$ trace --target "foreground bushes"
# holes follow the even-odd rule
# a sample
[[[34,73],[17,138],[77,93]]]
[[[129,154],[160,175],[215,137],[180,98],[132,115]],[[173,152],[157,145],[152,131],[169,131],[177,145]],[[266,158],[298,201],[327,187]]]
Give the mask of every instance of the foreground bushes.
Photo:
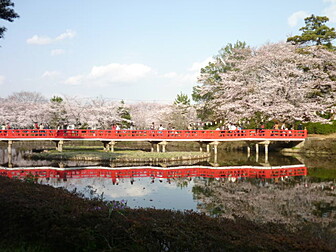
[[[167,210],[143,209],[132,209],[124,208],[122,204],[110,204],[97,200],[93,201],[83,199],[62,189],[55,189],[49,186],[41,185],[13,180],[0,176],[0,251],[7,251],[111,251],[232,251],[332,251],[332,247],[322,240],[321,230],[317,230],[319,236],[306,229],[297,232],[289,231],[284,225],[276,224],[257,224],[236,216],[235,220],[213,218],[192,212],[178,212]]]

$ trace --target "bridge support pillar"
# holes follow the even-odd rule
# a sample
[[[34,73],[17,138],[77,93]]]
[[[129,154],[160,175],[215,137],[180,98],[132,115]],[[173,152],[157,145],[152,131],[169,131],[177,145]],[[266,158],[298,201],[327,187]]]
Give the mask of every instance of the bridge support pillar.
[[[102,141],[102,142],[104,145],[104,151],[108,152],[109,151],[114,152],[114,147],[117,142],[115,141]]]
[[[102,141],[102,142],[104,146],[104,151],[109,151],[109,142],[107,141]]]
[[[271,141],[266,141],[264,142],[265,152],[265,163],[268,163],[268,149],[270,142]]]
[[[218,161],[218,157],[217,152],[214,156],[214,166],[217,167],[219,166]]]
[[[109,150],[112,152],[114,152],[114,146],[115,146],[117,142],[116,141],[113,141],[109,142],[109,143],[108,147],[109,145]]]
[[[251,154],[251,150],[250,146],[247,146],[247,154],[248,158],[249,158]]]
[[[200,152],[203,152],[203,142],[199,141],[198,144],[199,142],[199,148]]]
[[[156,144],[156,151],[159,152],[160,152],[160,143],[162,142],[154,141],[149,141],[149,142],[151,145],[151,152],[154,152],[155,146]]]
[[[210,144],[208,144],[206,145],[207,153],[211,152],[210,151]]]
[[[13,142],[14,141],[11,140],[7,141],[7,143],[8,147],[7,145],[8,155],[11,155],[12,153],[12,146]]]
[[[64,141],[62,140],[60,140],[58,144],[58,151],[62,152],[63,151],[63,147]]]
[[[168,143],[167,141],[163,141],[159,143],[158,142],[158,146],[162,146],[162,152],[166,152],[166,147]],[[159,147],[158,149],[160,149]]]
[[[13,168],[12,159],[12,154],[8,152],[7,154],[8,158],[8,168]]]
[[[218,152],[218,148],[219,142],[217,141],[213,141],[215,142],[211,142],[210,145],[212,145],[214,149],[214,153],[216,156]]]
[[[256,160],[258,163],[259,155],[259,144],[264,145],[265,161],[265,163],[268,163],[268,158],[269,148],[269,144],[272,142],[269,140],[265,140],[267,141],[262,141],[256,142],[255,146],[256,150]],[[249,153],[249,148],[248,151]]]
[[[63,146],[64,142],[63,140],[58,140],[54,141],[56,144],[56,150],[60,152],[64,151],[63,150]]]
[[[269,144],[266,144],[264,145],[265,149],[265,155],[268,155],[268,148]]]
[[[12,146],[13,142],[12,140],[8,140],[7,143],[8,144],[7,148],[8,152],[7,151],[8,161],[8,167],[11,168],[13,167],[12,162]]]
[[[151,152],[154,152],[154,148],[155,144],[154,142],[150,142],[151,146]]]

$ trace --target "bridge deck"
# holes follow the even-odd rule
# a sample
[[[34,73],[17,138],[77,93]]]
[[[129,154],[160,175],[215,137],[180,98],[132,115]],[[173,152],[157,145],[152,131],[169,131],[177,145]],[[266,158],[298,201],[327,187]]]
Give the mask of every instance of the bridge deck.
[[[23,129],[11,129],[9,130],[0,130],[0,140],[4,141],[13,140],[82,140],[117,141],[238,141],[242,140],[251,141],[261,141],[265,140],[278,141],[303,141],[307,136],[307,130],[274,130],[268,129],[258,130],[254,129],[232,130],[83,130],[79,129],[69,130],[65,130],[45,129],[41,130]]]

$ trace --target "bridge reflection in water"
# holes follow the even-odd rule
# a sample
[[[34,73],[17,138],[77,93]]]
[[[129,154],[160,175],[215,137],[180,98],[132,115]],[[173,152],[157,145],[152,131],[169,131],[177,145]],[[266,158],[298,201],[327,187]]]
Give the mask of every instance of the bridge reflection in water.
[[[147,207],[153,207],[158,209],[189,210],[200,211],[200,207],[205,201],[198,198],[198,194],[195,194],[199,187],[214,185],[214,182],[233,183],[237,185],[226,185],[233,188],[239,184],[243,186],[253,181],[258,184],[267,182],[276,183],[283,181],[302,180],[307,174],[307,167],[303,164],[298,165],[272,166],[267,167],[259,166],[228,166],[224,167],[200,166],[182,166],[165,168],[161,167],[148,166],[111,168],[98,166],[92,167],[61,168],[51,167],[22,167],[10,168],[0,167],[0,175],[12,178],[27,179],[34,179],[39,183],[46,184],[56,187],[61,187],[70,191],[74,191],[87,198],[98,198],[106,200],[125,200],[130,208]]]
[[[148,166],[136,167],[109,168],[107,167],[88,167],[66,168],[44,167],[38,168],[34,167],[20,168],[0,168],[0,175],[12,178],[24,178],[32,175],[38,178],[54,178],[66,180],[67,179],[95,178],[97,177],[111,179],[113,183],[122,178],[138,178],[143,177],[171,179],[172,178],[189,178],[194,177],[217,178],[269,178],[267,179],[295,176],[307,176],[307,168],[302,164],[298,165],[276,166],[265,167],[263,166],[231,166],[223,167],[201,166],[185,166],[165,168]]]

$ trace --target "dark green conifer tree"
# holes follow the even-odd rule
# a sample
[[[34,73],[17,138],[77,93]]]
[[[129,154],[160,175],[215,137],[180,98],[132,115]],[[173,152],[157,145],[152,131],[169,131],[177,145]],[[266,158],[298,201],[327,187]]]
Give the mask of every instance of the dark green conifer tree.
[[[300,28],[300,31],[302,31],[302,34],[287,38],[287,42],[291,42],[295,44],[316,45],[323,45],[329,48],[333,47],[331,42],[336,38],[335,28],[328,27],[325,23],[329,21],[329,18],[325,16],[316,16],[312,15],[309,17],[305,18],[305,26]]]
[[[13,3],[9,0],[0,0],[0,19],[7,20],[5,21],[13,22],[15,18],[17,18],[20,16],[11,8],[14,7],[14,3]],[[4,32],[7,30],[4,26],[0,27],[0,38],[3,38],[4,36]]]

